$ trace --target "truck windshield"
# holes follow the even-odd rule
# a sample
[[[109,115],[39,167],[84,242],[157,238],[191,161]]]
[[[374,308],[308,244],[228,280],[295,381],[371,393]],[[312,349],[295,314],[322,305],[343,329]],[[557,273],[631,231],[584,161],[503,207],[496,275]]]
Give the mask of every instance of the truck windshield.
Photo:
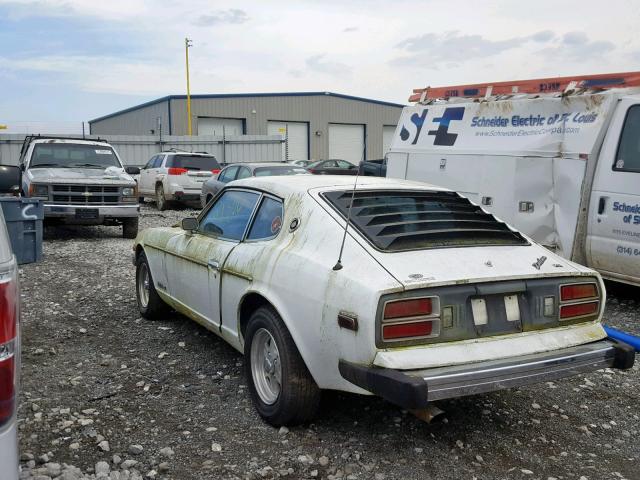
[[[220,166],[215,157],[208,156],[172,155],[167,161],[167,167],[183,168],[189,170],[220,170]]]
[[[71,168],[75,167],[88,168],[93,168],[122,167],[112,148],[107,145],[96,145],[61,143],[48,143],[44,144],[37,144],[34,148],[28,168],[44,168],[48,167],[61,168]]]
[[[494,217],[455,192],[422,190],[416,191],[405,190],[395,191],[376,190],[370,191],[358,190],[353,197],[353,210],[350,217],[352,225],[379,250],[391,252],[434,248],[500,245],[529,245],[528,241],[518,233]],[[353,191],[334,191],[321,194],[344,218],[347,218]]]

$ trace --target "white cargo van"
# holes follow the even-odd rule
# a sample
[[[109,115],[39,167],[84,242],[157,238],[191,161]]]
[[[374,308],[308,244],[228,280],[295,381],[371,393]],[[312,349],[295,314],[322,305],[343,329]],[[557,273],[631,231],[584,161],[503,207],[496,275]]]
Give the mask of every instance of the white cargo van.
[[[606,278],[640,286],[640,72],[574,78],[560,78],[415,90],[411,99],[416,104],[405,107],[388,154],[387,176],[427,182],[458,191],[542,244],[568,258],[596,269]]]

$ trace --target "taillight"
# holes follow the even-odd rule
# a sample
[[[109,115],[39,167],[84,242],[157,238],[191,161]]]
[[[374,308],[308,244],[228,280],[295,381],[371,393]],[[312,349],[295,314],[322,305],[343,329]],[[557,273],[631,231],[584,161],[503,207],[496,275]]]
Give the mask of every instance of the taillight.
[[[598,286],[595,282],[583,282],[585,283],[565,284],[560,286],[560,295],[559,316],[560,320],[580,319],[587,320],[597,318],[600,307],[600,298]]]
[[[222,170],[218,169],[213,169],[210,171],[214,174],[217,174]]]
[[[576,304],[564,305],[560,307],[560,318],[565,319],[579,317],[596,314],[599,308],[599,302],[595,301],[596,302],[580,303]]]
[[[424,338],[436,337],[440,335],[439,301],[438,297],[421,297],[387,301],[384,305],[382,316],[382,341],[394,341],[394,342]]]
[[[432,311],[432,298],[417,298],[419,299],[398,300],[400,301],[389,302],[385,305],[383,317],[385,319],[394,319],[404,317],[411,317],[431,315]]]
[[[430,319],[429,321],[421,321],[410,323],[405,323],[389,325],[383,325],[383,339],[385,340],[404,339],[414,337],[419,337],[430,336],[433,331],[433,323]]]
[[[187,173],[188,170],[184,168],[172,167],[168,169],[168,174],[171,175],[181,175]]]
[[[598,296],[597,288],[595,283],[583,283],[585,284],[580,284],[562,285],[560,291],[561,301],[569,301],[590,298],[594,298]]]
[[[6,424],[13,416],[15,411],[18,359],[17,355],[18,351],[18,297],[17,274],[15,270],[4,274],[4,278],[0,282],[0,426]]]

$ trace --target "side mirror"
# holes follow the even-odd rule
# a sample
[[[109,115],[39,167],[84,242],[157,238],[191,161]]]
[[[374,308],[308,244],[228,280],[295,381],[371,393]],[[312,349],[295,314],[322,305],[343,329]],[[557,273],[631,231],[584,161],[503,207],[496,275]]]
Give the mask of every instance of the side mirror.
[[[193,217],[187,217],[182,219],[181,224],[181,228],[186,231],[192,232],[198,229],[198,222],[197,218]]]
[[[127,174],[134,175],[140,174],[140,169],[139,167],[131,166],[127,166],[126,168],[125,166],[125,171]]]
[[[19,166],[14,166],[0,165],[0,194],[10,194],[15,195],[19,194],[21,189],[22,171]]]

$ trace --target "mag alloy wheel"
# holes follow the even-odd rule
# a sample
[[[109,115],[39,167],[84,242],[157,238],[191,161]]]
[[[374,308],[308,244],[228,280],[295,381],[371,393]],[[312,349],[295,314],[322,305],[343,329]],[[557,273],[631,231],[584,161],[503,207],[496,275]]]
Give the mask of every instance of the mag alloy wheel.
[[[279,351],[275,340],[269,331],[263,328],[261,328],[255,332],[252,340],[250,360],[251,362],[251,370],[256,392],[260,398],[265,404],[270,405],[274,404],[280,395],[282,378],[282,370]]]

